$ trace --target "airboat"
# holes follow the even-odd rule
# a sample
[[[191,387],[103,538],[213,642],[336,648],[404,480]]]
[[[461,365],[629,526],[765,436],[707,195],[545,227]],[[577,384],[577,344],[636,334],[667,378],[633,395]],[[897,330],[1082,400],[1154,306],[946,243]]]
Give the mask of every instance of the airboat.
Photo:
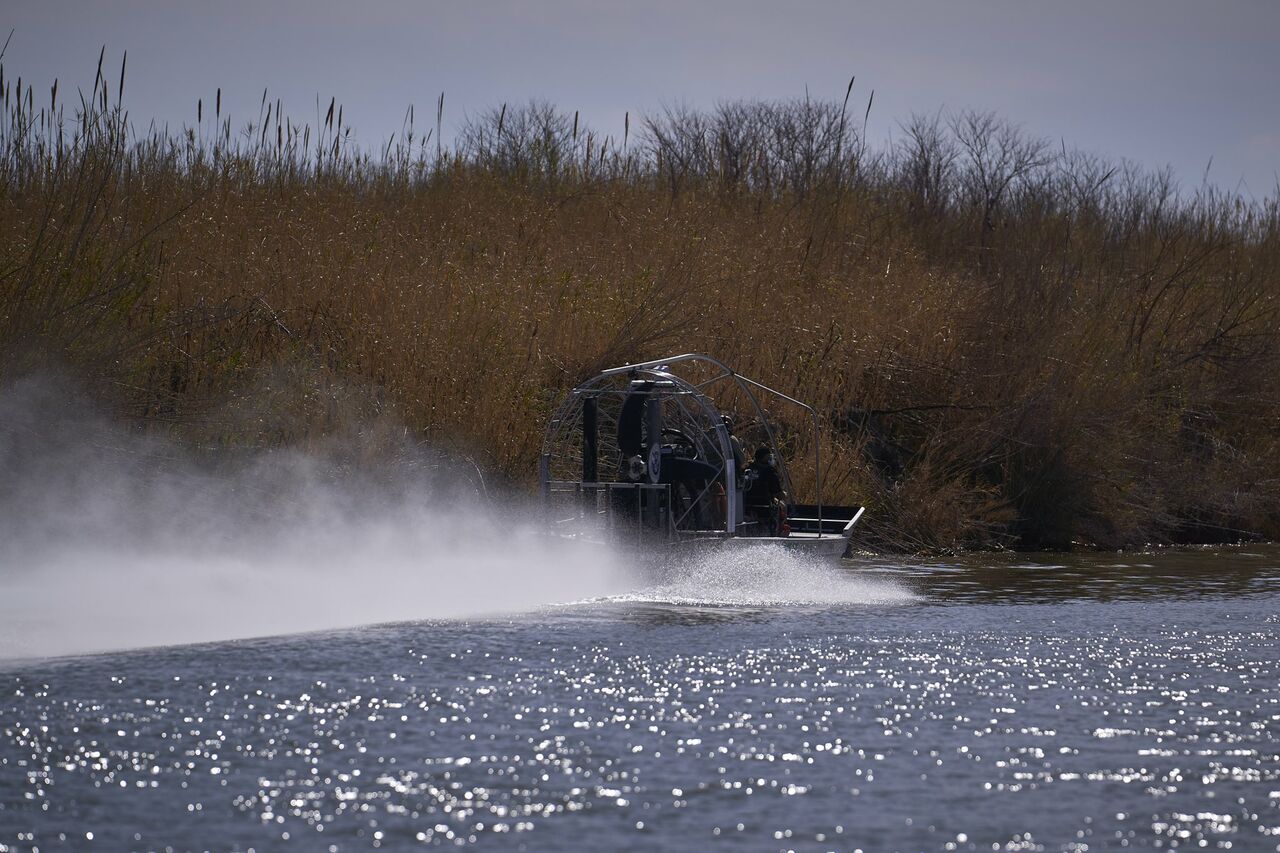
[[[808,405],[741,374],[712,356],[689,353],[607,369],[571,390],[549,423],[540,458],[540,488],[550,531],[571,538],[633,546],[654,553],[697,548],[771,544],[819,556],[843,556],[864,508],[824,504],[817,412]],[[774,423],[765,404],[795,406],[807,411],[812,424],[811,453],[789,462],[787,450],[803,446],[805,437]],[[813,504],[794,503],[791,471],[812,465]]]

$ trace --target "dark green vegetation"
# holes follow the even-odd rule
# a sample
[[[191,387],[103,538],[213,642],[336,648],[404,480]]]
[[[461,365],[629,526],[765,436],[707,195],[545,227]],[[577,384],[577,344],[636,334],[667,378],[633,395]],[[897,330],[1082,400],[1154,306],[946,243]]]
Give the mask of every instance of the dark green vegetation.
[[[996,116],[975,113],[914,117],[891,148],[872,151],[862,141],[863,110],[825,102],[728,103],[708,113],[676,110],[630,122],[623,139],[602,137],[547,104],[507,107],[470,118],[449,148],[413,126],[371,153],[354,148],[340,109],[331,106],[319,127],[294,125],[265,95],[259,117],[239,131],[215,101],[199,105],[197,126],[174,135],[133,129],[118,105],[120,87],[101,76],[92,94],[66,108],[64,92],[38,92],[5,76],[0,163],[0,368],[4,381],[38,370],[71,371],[126,418],[202,446],[304,446],[357,432],[370,452],[406,434],[439,446],[462,446],[512,481],[530,482],[548,411],[568,387],[603,366],[685,350],[706,351],[817,407],[824,418],[828,501],[867,503],[870,536],[892,548],[1108,546],[1280,536],[1280,206],[1205,189],[1180,193],[1170,176],[1050,146]],[[792,434],[797,483],[808,477],[800,422]]]

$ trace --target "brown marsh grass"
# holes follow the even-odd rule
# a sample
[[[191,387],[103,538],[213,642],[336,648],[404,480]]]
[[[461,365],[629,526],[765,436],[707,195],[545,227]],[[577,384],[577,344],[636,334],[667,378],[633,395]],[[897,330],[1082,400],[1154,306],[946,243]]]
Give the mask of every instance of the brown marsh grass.
[[[294,124],[264,93],[259,117],[238,129],[215,98],[199,102],[197,124],[176,134],[134,128],[119,104],[122,85],[101,71],[92,93],[67,106],[64,95],[0,77],[0,372],[5,380],[47,367],[73,372],[125,418],[203,446],[308,446],[355,430],[461,449],[510,482],[529,484],[549,409],[572,384],[604,366],[691,349],[713,353],[749,374],[813,404],[822,415],[827,500],[868,504],[868,535],[893,548],[1113,546],[1280,536],[1280,195],[1253,201],[1207,188],[1181,192],[1169,175],[1052,147],[989,113],[914,116],[891,148],[870,150],[859,132],[866,115],[846,102],[726,103],[709,112],[680,109],[628,120],[622,139],[599,134],[547,103],[501,108],[471,117],[448,147],[440,141],[443,95],[427,133],[417,132],[411,110],[402,133],[372,150],[357,148],[336,103],[318,126]],[[811,476],[803,422],[777,410],[799,483]]]

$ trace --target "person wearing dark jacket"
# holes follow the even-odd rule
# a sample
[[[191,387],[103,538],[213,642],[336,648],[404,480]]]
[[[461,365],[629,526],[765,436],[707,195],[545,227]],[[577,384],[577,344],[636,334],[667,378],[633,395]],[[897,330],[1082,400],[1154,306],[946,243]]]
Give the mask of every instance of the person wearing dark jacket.
[[[750,484],[744,495],[746,510],[762,528],[761,532],[770,536],[778,535],[782,510],[785,506],[786,494],[774,462],[772,451],[766,446],[761,446],[755,453],[754,461],[748,468],[748,480]]]

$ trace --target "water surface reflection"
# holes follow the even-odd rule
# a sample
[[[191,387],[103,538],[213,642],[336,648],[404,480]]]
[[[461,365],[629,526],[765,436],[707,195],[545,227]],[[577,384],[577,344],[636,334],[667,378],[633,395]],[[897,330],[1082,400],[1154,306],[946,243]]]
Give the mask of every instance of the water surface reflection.
[[[1005,603],[1029,604],[1077,599],[1100,601],[1143,600],[1178,600],[1230,596],[1273,595],[1280,591],[1280,549],[1273,545],[1214,549],[1202,548],[1164,549],[1147,552],[1090,552],[1066,554],[985,553],[905,565],[898,561],[872,557],[855,557],[844,564],[852,572],[892,578],[938,604]]]
[[[0,677],[0,844],[10,849],[365,849],[430,845],[541,849],[1084,850],[1135,848],[1280,850],[1280,591],[1275,550],[1058,557],[986,556],[919,567],[863,559],[829,575],[801,572],[770,585],[766,573],[717,575],[704,585],[678,584],[501,619],[385,625],[359,630],[14,664]]]

